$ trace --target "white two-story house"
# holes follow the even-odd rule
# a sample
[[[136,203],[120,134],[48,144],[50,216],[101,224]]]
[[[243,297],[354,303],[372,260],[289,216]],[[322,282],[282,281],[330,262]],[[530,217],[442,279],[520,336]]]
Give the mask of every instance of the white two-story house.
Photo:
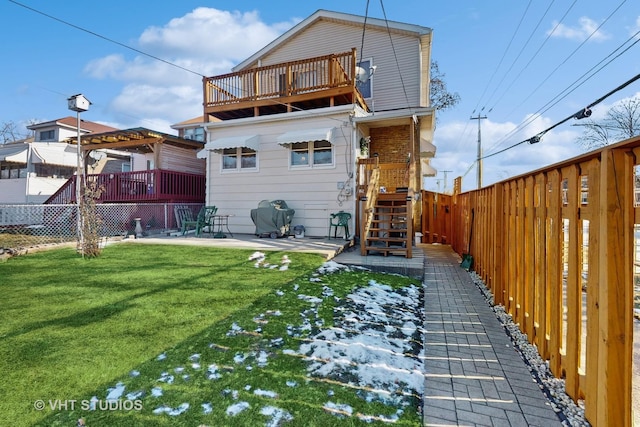
[[[231,215],[229,225],[233,232],[253,234],[255,228],[249,213],[261,200],[284,200],[295,212],[293,224],[305,226],[307,236],[320,237],[329,235],[329,214],[344,210],[351,214],[350,233],[361,239],[364,249],[388,254],[398,250],[410,256],[412,230],[419,221],[419,203],[413,203],[419,196],[423,176],[436,173],[428,164],[435,151],[432,141],[435,120],[434,109],[429,106],[430,66],[432,31],[426,27],[323,10],[319,10],[239,64],[229,74],[204,78],[204,116],[201,123],[187,122],[173,126],[183,134],[202,127],[206,133],[206,146],[198,155],[207,160],[207,204],[219,206],[218,212]]]
[[[34,133],[33,138],[0,145],[0,204],[37,204],[42,203],[58,190],[77,170],[77,152],[76,147],[65,142],[69,138],[76,136],[78,127],[77,118],[69,116],[60,119],[34,124],[26,127]],[[79,133],[84,134],[112,131],[117,129],[90,121],[81,120]],[[100,163],[102,168],[106,163],[106,159]],[[117,160],[112,155],[111,160]],[[97,161],[91,164],[97,166]]]

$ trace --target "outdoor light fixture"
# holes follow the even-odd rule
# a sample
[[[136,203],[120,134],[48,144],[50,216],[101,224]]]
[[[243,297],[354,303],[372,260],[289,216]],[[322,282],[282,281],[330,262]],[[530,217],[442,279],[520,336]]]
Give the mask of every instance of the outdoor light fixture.
[[[69,110],[76,111],[77,125],[77,145],[76,149],[77,159],[76,184],[76,203],[78,207],[77,222],[77,229],[79,248],[84,257],[84,238],[82,230],[83,219],[80,207],[82,194],[81,187],[84,183],[85,178],[83,160],[81,150],[80,117],[80,113],[88,111],[91,103],[83,94],[78,94],[67,98]]]
[[[578,120],[590,117],[592,113],[592,111],[587,107],[574,114],[573,118]]]

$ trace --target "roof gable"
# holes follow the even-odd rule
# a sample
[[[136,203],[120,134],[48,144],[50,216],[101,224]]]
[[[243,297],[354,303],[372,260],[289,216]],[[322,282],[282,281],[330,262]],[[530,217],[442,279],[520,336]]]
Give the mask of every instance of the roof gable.
[[[432,30],[430,28],[417,25],[379,19],[350,14],[319,9],[314,13],[277,38],[260,50],[251,56],[235,66],[232,70],[234,72],[248,68],[252,68],[259,59],[267,55],[272,51],[279,48],[289,40],[315,23],[323,21],[332,22],[361,27],[366,23],[368,28],[375,28],[407,34],[412,34],[418,37],[426,34],[430,34]]]
[[[38,123],[27,126],[28,129],[33,130],[51,127],[64,127],[76,129],[77,127],[77,117],[68,116],[62,118],[50,121]],[[92,133],[97,133],[114,131],[119,129],[113,127],[81,119],[80,124],[81,130]]]

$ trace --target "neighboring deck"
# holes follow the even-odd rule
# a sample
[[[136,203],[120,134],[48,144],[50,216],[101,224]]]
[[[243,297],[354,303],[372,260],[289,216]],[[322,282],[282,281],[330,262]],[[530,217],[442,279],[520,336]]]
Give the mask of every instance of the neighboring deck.
[[[204,203],[205,197],[205,175],[203,175],[157,169],[153,170],[117,173],[89,174],[86,178],[88,183],[95,183],[100,190],[100,194],[97,199],[97,203],[115,203],[120,202],[129,203],[144,202],[148,203],[157,202]],[[55,193],[47,200],[44,204],[60,204],[75,203],[76,199],[75,190],[75,174]]]

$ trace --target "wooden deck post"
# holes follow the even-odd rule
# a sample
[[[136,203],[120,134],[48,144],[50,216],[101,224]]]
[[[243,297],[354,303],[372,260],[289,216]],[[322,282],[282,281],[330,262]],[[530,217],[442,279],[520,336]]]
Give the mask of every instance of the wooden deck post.
[[[598,231],[601,243],[599,253],[599,305],[600,309],[599,322],[600,327],[598,352],[599,358],[597,389],[587,391],[599,394],[596,418],[589,421],[595,426],[631,426],[631,392],[633,341],[632,327],[633,321],[633,279],[632,275],[633,231],[633,156],[623,149],[605,149],[602,154],[600,184],[602,190],[599,208],[600,226]]]

